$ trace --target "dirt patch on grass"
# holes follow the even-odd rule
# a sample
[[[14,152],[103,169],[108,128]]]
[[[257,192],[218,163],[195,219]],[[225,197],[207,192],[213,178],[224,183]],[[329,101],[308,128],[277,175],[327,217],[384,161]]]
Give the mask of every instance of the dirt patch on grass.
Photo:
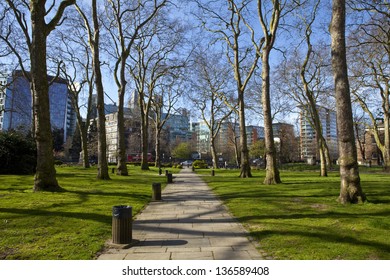
[[[0,260],[6,260],[8,256],[13,255],[15,254],[16,250],[11,248],[6,248],[4,251],[0,252]]]
[[[324,211],[329,209],[329,206],[324,204],[312,204],[311,207],[312,208]]]

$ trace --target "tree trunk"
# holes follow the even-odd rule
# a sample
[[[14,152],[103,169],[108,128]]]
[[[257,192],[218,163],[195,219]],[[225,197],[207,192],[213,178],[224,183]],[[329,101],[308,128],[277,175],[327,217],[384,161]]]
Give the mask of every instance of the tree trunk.
[[[318,143],[320,158],[321,169],[320,172],[320,176],[325,177],[327,177],[328,176],[327,169],[326,155],[326,151],[325,151],[323,143],[323,139],[320,139]]]
[[[156,153],[155,162],[155,167],[161,167],[161,157],[160,155],[161,151],[160,136],[160,132],[158,128],[158,123],[157,125],[158,120],[156,120],[155,138],[155,149]]]
[[[217,169],[218,167],[218,161],[215,145],[215,141],[214,132],[212,131],[211,130],[212,134],[210,141],[211,142],[210,145],[210,149],[212,157],[213,165],[213,169]]]
[[[281,182],[279,171],[277,166],[276,155],[272,125],[271,109],[270,98],[270,78],[269,55],[270,49],[265,49],[263,53],[262,62],[262,104],[264,116],[265,147],[266,157],[266,176],[264,182],[264,184],[268,185],[273,184],[280,184]]]
[[[332,64],[335,87],[338,137],[339,151],[340,155],[339,160],[340,167],[341,185],[340,194],[338,199],[342,204],[364,202],[366,199],[361,187],[357,159],[357,153],[353,127],[353,122],[349,83],[347,69],[345,41],[345,0],[333,0],[332,11],[332,18],[330,27],[331,39],[331,46]]]
[[[239,94],[239,112],[240,134],[240,138],[241,158],[240,167],[241,171],[240,176],[242,178],[252,177],[250,164],[249,163],[249,150],[247,144],[247,137],[245,123],[245,112],[244,97],[244,93],[242,92],[240,93]]]
[[[117,173],[119,175],[124,176],[128,176],[127,161],[126,151],[125,136],[125,132],[124,109],[124,98],[126,81],[123,74],[123,80],[121,77],[121,86],[118,91],[118,100],[119,100],[117,116],[118,120],[117,122],[118,144]]]
[[[384,145],[383,145],[381,150],[383,157],[383,163],[384,171],[389,172],[390,172],[390,143],[389,118],[389,114],[387,113],[385,113],[384,120],[384,142],[383,140]],[[387,101],[385,106],[389,113],[389,106],[388,101]]]
[[[47,39],[45,18],[46,12],[45,5],[45,1],[34,1],[30,3],[32,27],[32,42],[30,51],[31,63],[31,86],[33,97],[33,109],[36,145],[37,147],[37,164],[33,190],[36,191],[46,190],[51,191],[56,191],[61,189],[56,179],[56,171],[54,165],[53,146],[50,119],[49,96],[48,94],[49,90],[47,74],[46,55],[46,39]]]
[[[99,39],[100,33],[99,29],[100,29],[97,12],[96,0],[92,0],[93,26],[94,24],[94,37],[92,49],[93,57],[93,69],[95,78],[95,82],[97,97],[97,104],[98,120],[97,124],[98,130],[98,172],[97,179],[104,180],[108,180],[110,179],[108,171],[106,144],[105,112],[104,107],[104,91],[102,81],[102,76],[100,66]]]
[[[149,112],[148,108],[145,113],[144,93],[140,93],[139,95],[140,101],[141,123],[141,140],[140,138],[141,144],[141,151],[142,155],[141,162],[141,170],[149,170],[148,157],[148,139],[149,131],[148,133],[149,124],[149,120],[148,118]]]
[[[87,128],[86,130],[87,124],[83,125],[82,124],[81,115],[78,121],[78,128],[80,132],[81,141],[82,151],[83,167],[86,168],[90,168],[89,158],[88,147],[88,143]]]
[[[141,126],[141,132],[142,150],[141,169],[142,170],[149,170],[148,155],[149,149],[148,151],[149,144],[148,146],[149,135],[148,128],[149,130],[148,120],[146,117],[146,123]]]

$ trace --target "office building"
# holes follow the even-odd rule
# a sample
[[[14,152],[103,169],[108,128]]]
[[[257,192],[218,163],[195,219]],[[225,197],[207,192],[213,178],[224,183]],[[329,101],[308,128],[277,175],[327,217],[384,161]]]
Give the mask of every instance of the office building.
[[[30,89],[30,84],[21,71],[14,71],[8,77],[2,76],[1,80],[2,86],[0,90],[0,105],[2,109],[0,117],[0,129],[4,131],[13,129],[26,132],[32,129],[32,95]],[[71,97],[65,80],[48,76],[48,80],[53,80],[49,88],[50,118],[52,129],[59,129],[64,131],[64,143],[68,137],[73,135],[76,125],[76,115],[71,102]]]
[[[300,141],[301,151],[301,160],[309,161],[318,160],[320,159],[318,151],[317,142],[317,136],[315,130],[310,123],[308,114],[306,110],[301,109],[300,116],[300,133],[301,137]],[[331,159],[332,160],[336,160],[338,157],[337,134],[337,120],[335,111],[321,106],[318,106],[317,108],[322,126],[322,133],[327,143]]]

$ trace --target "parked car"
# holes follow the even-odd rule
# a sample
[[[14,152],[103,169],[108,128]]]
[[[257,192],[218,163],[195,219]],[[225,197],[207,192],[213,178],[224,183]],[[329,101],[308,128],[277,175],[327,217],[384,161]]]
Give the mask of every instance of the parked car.
[[[180,166],[185,166],[190,167],[192,165],[193,161],[191,160],[186,160],[186,161],[179,163],[182,165]]]

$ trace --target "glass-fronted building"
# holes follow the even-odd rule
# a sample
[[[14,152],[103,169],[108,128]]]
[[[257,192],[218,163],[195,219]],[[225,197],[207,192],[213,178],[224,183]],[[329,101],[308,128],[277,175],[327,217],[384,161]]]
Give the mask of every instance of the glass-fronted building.
[[[315,130],[312,126],[310,119],[311,118],[307,115],[307,111],[301,108],[300,118],[301,154],[301,159],[304,160],[313,160],[311,159],[319,160],[318,150],[317,143],[317,136]],[[337,133],[336,111],[320,106],[317,107],[322,127],[322,132],[328,146],[330,157],[334,160],[338,158]]]
[[[2,92],[1,99],[2,112],[0,126],[1,130],[10,130],[12,129],[24,131],[29,131],[32,126],[32,97],[29,80],[25,78],[21,71],[15,71],[6,78],[6,85]],[[48,76],[49,81],[55,79],[49,88],[50,114],[52,129],[63,129],[64,133],[64,143],[68,137],[73,135],[76,125],[76,115],[71,102],[71,97],[65,80]],[[5,78],[1,81],[4,82]]]

